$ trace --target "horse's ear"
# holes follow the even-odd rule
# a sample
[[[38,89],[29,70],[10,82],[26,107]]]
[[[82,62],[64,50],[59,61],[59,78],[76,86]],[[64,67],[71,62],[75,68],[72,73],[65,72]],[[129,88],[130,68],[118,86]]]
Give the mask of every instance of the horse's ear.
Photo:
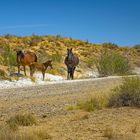
[[[69,50],[72,51],[72,48]]]
[[[69,48],[67,48],[67,51],[69,51]]]

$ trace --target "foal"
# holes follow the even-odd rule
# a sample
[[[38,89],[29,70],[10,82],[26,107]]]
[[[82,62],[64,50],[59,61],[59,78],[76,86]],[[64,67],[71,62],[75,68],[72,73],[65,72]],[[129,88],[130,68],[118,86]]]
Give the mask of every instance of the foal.
[[[45,77],[45,72],[48,67],[48,66],[52,69],[53,68],[52,65],[52,60],[49,60],[44,63],[40,63],[34,62],[31,64],[30,65],[30,76],[34,76],[33,75],[36,69],[42,72],[43,78],[44,81]]]

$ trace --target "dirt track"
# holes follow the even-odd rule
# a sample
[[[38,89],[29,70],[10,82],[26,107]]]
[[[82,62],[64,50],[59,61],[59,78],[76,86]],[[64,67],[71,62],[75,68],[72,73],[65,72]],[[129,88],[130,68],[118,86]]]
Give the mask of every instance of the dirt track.
[[[120,83],[121,79],[120,77],[106,77],[104,78],[98,78],[78,80],[69,81],[51,82],[47,82],[49,83],[45,85],[31,86],[17,88],[5,89],[1,89],[0,92],[0,97],[8,97],[12,99],[13,98],[21,99],[22,98],[30,97],[47,96],[63,95],[68,94],[76,94],[76,92],[78,92],[82,91],[82,92],[94,90],[102,89],[105,87],[109,86],[110,84],[114,84],[114,86],[119,83]]]
[[[0,112],[3,119],[8,117],[14,113],[27,112],[33,113],[38,116],[40,116],[44,114],[44,113],[48,115],[49,116],[51,116],[55,114],[64,114],[66,113],[65,108],[66,105],[69,105],[74,103],[82,98],[86,98],[89,96],[88,93],[93,93],[97,91],[102,91],[108,87],[108,88],[113,87],[119,84],[121,80],[122,79],[118,77],[118,78],[111,77],[109,78],[89,79],[83,80],[66,81],[60,82],[50,83],[46,85],[33,86],[21,88],[4,89],[0,90]]]

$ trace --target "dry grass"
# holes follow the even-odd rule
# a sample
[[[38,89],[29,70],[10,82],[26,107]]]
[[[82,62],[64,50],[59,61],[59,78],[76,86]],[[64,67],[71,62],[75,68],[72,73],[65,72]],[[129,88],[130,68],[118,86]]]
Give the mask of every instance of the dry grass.
[[[67,110],[72,110],[81,109],[89,112],[102,109],[108,106],[109,99],[110,95],[110,91],[109,93],[99,93],[101,92],[97,93],[93,95],[91,95],[93,96],[87,99],[82,101],[77,101],[79,102],[75,105],[71,105],[66,107]]]
[[[37,128],[36,129],[32,128],[27,129],[21,128],[22,130],[17,131],[13,131],[10,129],[9,128],[9,127],[4,126],[0,131],[0,140],[50,140],[51,138],[51,136],[47,133],[45,129]]]
[[[35,117],[33,115],[29,114],[25,114],[21,115],[23,114],[20,114],[16,115],[12,117],[6,121],[9,126],[9,128],[11,128],[13,130],[17,130],[18,128],[18,126],[28,126],[35,125],[37,123]]]

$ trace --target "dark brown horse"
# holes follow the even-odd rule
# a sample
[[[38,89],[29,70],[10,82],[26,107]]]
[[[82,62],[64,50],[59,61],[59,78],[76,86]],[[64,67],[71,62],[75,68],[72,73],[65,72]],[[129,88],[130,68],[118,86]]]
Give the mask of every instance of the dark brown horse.
[[[31,63],[36,62],[37,62],[37,57],[35,53],[28,51],[23,52],[20,50],[18,51],[17,52],[17,60],[18,72],[19,75],[20,71],[20,66],[23,66],[24,68],[24,73],[26,76],[26,70],[25,66],[28,65],[29,67]]]
[[[48,67],[48,66],[52,69],[53,68],[52,65],[52,60],[49,60],[44,63],[40,63],[34,62],[31,64],[30,65],[30,72],[31,72],[30,74],[32,77],[36,69],[42,72],[43,78],[44,81],[45,77],[45,72]]]
[[[76,67],[79,63],[79,59],[72,51],[72,47],[71,49],[67,49],[67,55],[65,59],[65,63],[67,67],[67,79],[74,79],[74,72]]]

